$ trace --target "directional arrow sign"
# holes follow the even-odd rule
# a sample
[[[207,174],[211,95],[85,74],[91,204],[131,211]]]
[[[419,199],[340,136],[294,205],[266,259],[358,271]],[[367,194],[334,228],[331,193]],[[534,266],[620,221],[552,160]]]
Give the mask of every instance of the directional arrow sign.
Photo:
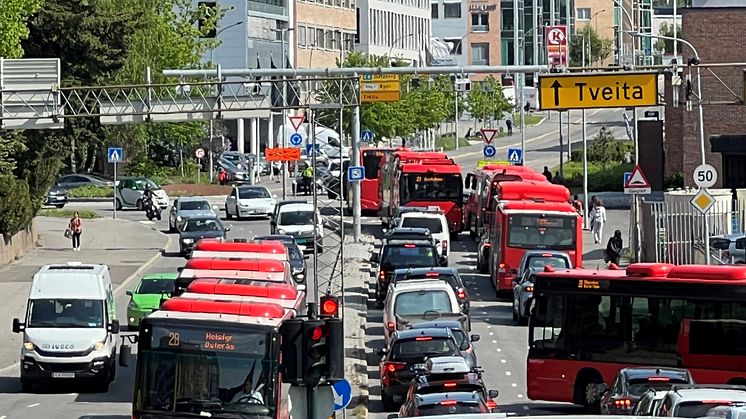
[[[539,105],[541,110],[555,110],[653,106],[657,106],[659,98],[658,91],[657,73],[647,72],[615,72],[617,73],[548,74],[539,76]]]

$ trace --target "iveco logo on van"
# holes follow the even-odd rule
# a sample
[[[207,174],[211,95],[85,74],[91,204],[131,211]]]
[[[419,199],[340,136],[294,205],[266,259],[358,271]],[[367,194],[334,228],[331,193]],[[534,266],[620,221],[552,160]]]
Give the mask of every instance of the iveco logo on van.
[[[54,350],[70,350],[74,349],[74,345],[72,344],[45,344],[41,345],[43,349]]]

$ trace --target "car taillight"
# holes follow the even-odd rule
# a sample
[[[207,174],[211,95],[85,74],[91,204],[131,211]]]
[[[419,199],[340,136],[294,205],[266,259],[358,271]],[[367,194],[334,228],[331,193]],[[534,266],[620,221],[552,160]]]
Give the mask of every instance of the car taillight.
[[[527,292],[532,292],[534,291],[533,286],[526,286],[524,287],[526,291]]]
[[[444,386],[446,388],[452,388],[456,387],[457,383],[453,382],[448,382],[450,383],[445,383]]]
[[[671,378],[667,377],[649,377],[648,380],[650,382],[669,382]]]
[[[443,252],[447,252],[448,246],[448,240],[443,240],[441,243]]]
[[[406,367],[406,363],[400,362],[385,362],[384,365],[384,372],[387,373],[392,373],[398,370],[400,370]]]
[[[385,272],[383,271],[379,271],[379,276],[378,274],[379,280],[379,281],[383,281],[385,278]]]
[[[444,406],[453,406],[457,405],[458,401],[456,400],[445,400],[440,402],[440,404]]]
[[[466,297],[466,293],[464,289],[463,288],[459,288],[457,294],[457,298],[461,299],[465,299]]]
[[[622,408],[627,409],[631,407],[631,400],[629,399],[619,399],[614,401],[614,404],[616,408]]]
[[[497,408],[497,406],[496,402],[492,400],[488,400],[486,403],[486,404],[489,409],[493,409]]]
[[[425,336],[421,337],[417,337],[416,340],[417,341],[431,341],[432,339],[432,337],[430,336]]]
[[[387,323],[387,327],[390,331],[394,331],[395,329],[395,323],[393,322],[389,322]]]
[[[498,273],[506,273],[508,270],[508,268],[506,264],[502,263],[501,262],[498,266]]]

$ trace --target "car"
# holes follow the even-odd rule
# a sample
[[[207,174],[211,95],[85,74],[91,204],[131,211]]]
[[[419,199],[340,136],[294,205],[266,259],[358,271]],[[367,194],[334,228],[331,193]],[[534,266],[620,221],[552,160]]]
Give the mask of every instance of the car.
[[[382,241],[382,245],[384,244],[389,240],[402,239],[422,239],[431,240],[435,244],[434,238],[427,228],[398,227],[387,231],[384,236]]]
[[[244,166],[241,164],[237,165],[228,160],[222,159],[218,159],[216,163],[217,168],[225,170],[227,176],[226,181],[228,183],[241,183],[249,181],[249,177],[248,166]]]
[[[378,269],[375,288],[377,301],[381,302],[385,299],[391,278],[396,269],[409,268],[431,267],[440,265],[442,261],[439,257],[435,245],[430,240],[397,240],[389,240],[379,251],[372,254],[370,262],[373,264],[378,264]]]
[[[430,267],[426,268],[414,268],[398,269],[394,271],[390,282],[394,284],[410,280],[419,280],[423,279],[440,280],[447,282],[453,289],[461,307],[462,312],[468,315],[470,308],[470,302],[468,293],[457,269],[452,267]]]
[[[660,403],[668,391],[657,391],[654,389],[648,389],[640,398],[633,409],[632,416],[657,416],[657,413],[660,407]]]
[[[418,206],[399,206],[397,210],[394,215],[391,219],[389,225],[384,225],[385,228],[384,231],[390,230],[397,227],[402,216],[404,214],[412,212],[420,212],[437,211],[441,210],[437,207],[432,207]]]
[[[513,320],[519,325],[525,325],[527,324],[530,311],[530,305],[533,298],[533,293],[535,278],[537,270],[534,268],[529,268],[528,270],[524,270],[522,277],[517,277],[517,281],[513,281],[513,293],[512,316]]]
[[[306,260],[310,256],[303,253],[305,246],[302,247],[298,245],[294,237],[289,235],[267,235],[263,236],[255,236],[253,240],[274,240],[283,242],[288,249],[290,259],[289,262],[291,266],[292,274],[296,282],[303,283],[307,277],[307,265]]]
[[[98,176],[87,174],[68,174],[70,175],[65,175],[59,178],[55,181],[55,186],[67,190],[79,187],[87,186],[100,187],[113,187],[114,183],[110,180]]]
[[[480,340],[480,335],[476,334],[468,335],[463,323],[457,320],[435,320],[433,321],[425,321],[418,323],[404,326],[414,329],[445,328],[450,329],[455,339],[463,358],[467,361],[469,366],[476,366],[478,365],[476,352],[473,343]]]
[[[449,329],[439,328],[437,329],[426,329],[394,331],[386,348],[380,349],[378,353],[381,358],[379,366],[381,381],[381,397],[385,411],[394,411],[404,399],[411,381],[417,374],[425,368],[428,358],[447,356],[459,357],[460,353],[454,338]]]
[[[267,188],[263,186],[250,186],[240,185],[234,187],[230,195],[226,198],[225,205],[226,218],[231,219],[234,215],[239,219],[252,216],[271,217],[276,205],[276,200]]]
[[[734,419],[746,419],[746,406],[718,406],[708,411],[706,416],[711,418]]]
[[[418,373],[411,382],[407,393],[406,400],[411,400],[418,394],[444,393],[450,391],[475,391],[480,392],[487,402],[487,406],[492,409],[498,407],[494,401],[499,395],[498,390],[487,390],[480,369],[470,368],[464,359],[456,357],[434,357],[427,360],[424,370]]]
[[[145,177],[124,177],[118,181],[115,190],[115,195],[116,209],[120,210],[124,208],[135,208],[139,210],[144,210],[143,197],[143,193],[147,185],[153,193],[154,198],[159,207],[164,211],[170,204],[169,198],[165,191],[155,182]]]
[[[388,418],[394,418],[417,417],[435,415],[470,414],[479,413],[490,413],[492,410],[487,404],[481,393],[476,391],[468,392],[460,392],[454,391],[449,392],[419,395],[415,395],[411,400],[407,400],[401,407],[397,415],[389,415]]]
[[[127,307],[127,315],[128,325],[130,330],[138,330],[141,319],[160,307],[162,300],[170,297],[174,290],[174,282],[179,276],[178,272],[173,273],[163,273],[149,274],[142,277],[134,289],[126,291],[126,295],[130,296],[130,301]]]
[[[323,253],[323,244],[324,230],[321,216],[318,209],[312,204],[307,203],[285,205],[281,207],[277,216],[274,234],[291,235],[295,238],[298,244],[306,246],[306,251],[313,251],[315,246],[318,253]]]
[[[710,247],[714,249],[722,251],[722,260],[723,260],[729,263],[746,263],[746,233],[738,233],[734,234],[716,236],[710,238]]]
[[[462,322],[465,330],[468,317],[462,313],[456,297],[450,285],[442,281],[434,280],[417,280],[409,281],[390,286],[384,304],[383,314],[384,332],[384,340],[388,341],[394,331],[410,328],[414,324],[426,321],[439,320],[456,320]]]
[[[277,228],[276,227],[277,217],[281,208],[286,205],[297,204],[306,204],[309,202],[304,199],[292,199],[290,200],[283,200],[276,203],[273,212],[270,216],[270,234],[279,234],[276,232]]]
[[[524,271],[529,268],[533,268],[539,270],[543,270],[546,265],[550,266],[555,269],[572,269],[574,267],[569,255],[565,252],[548,250],[527,250],[521,260],[517,269],[516,278],[520,278]]]
[[[45,205],[49,206],[53,206],[60,209],[66,205],[68,201],[67,190],[61,187],[57,186],[52,186],[48,191],[46,196]]]
[[[179,232],[179,247],[181,256],[188,256],[197,241],[204,238],[213,238],[226,239],[226,233],[231,229],[223,225],[218,217],[194,217],[186,220],[183,224]]]
[[[637,367],[635,368],[624,368],[618,372],[610,388],[603,390],[606,385],[602,384],[602,394],[600,404],[600,410],[602,414],[622,414],[627,415],[631,413],[640,398],[647,390],[652,388],[657,391],[668,390],[674,385],[687,384],[695,384],[689,370],[674,368],[652,367]]]
[[[746,403],[746,387],[742,386],[714,385],[704,385],[682,386],[675,385],[666,394],[662,400],[656,416],[663,416],[685,418],[698,418],[706,415],[709,410],[715,407]]]
[[[204,197],[181,197],[174,200],[174,202],[169,213],[169,232],[176,232],[180,230],[186,220],[193,218],[212,218],[217,217],[213,207]]]
[[[425,211],[415,211],[403,213],[395,227],[427,228],[432,236],[435,240],[438,251],[441,257],[447,258],[449,253],[449,243],[450,235],[447,220],[444,213],[437,207],[432,207]]]

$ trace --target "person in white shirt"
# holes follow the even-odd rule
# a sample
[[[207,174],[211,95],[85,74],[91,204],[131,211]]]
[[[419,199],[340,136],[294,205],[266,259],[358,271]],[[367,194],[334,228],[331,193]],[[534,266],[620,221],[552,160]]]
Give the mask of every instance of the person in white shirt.
[[[597,244],[602,242],[603,236],[603,226],[607,219],[605,207],[604,207],[602,202],[599,198],[595,198],[591,212],[589,213],[590,221],[594,238],[594,242]]]

